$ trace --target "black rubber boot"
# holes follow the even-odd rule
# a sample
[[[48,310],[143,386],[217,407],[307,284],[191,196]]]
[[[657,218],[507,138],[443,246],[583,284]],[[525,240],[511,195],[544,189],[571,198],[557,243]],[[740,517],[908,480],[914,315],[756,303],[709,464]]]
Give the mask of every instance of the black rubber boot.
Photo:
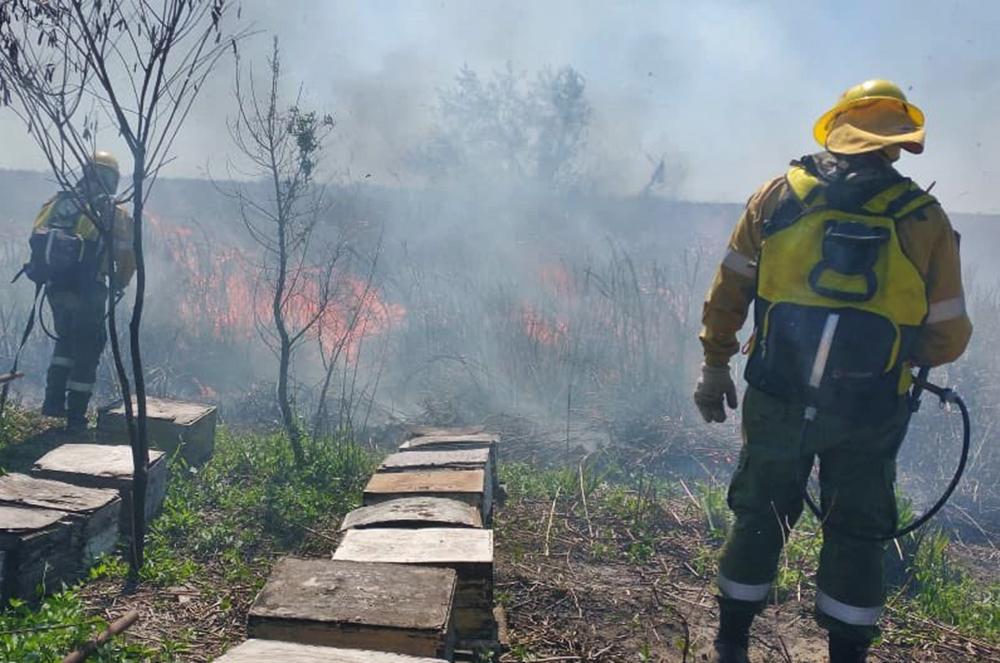
[[[67,396],[66,419],[67,417],[66,430],[67,433],[81,433],[86,431],[88,426],[87,416],[87,410],[90,399],[90,394],[76,391],[69,391]]]
[[[42,405],[41,414],[48,417],[66,418],[66,384],[70,368],[61,366],[50,366],[47,371],[45,397]]]
[[[717,597],[720,609],[719,630],[714,643],[715,657],[711,659],[713,663],[749,663],[748,649],[750,628],[757,611],[757,605],[741,601],[737,601],[721,597]]]
[[[830,663],[866,663],[870,643],[853,641],[831,633],[829,639],[829,650]]]

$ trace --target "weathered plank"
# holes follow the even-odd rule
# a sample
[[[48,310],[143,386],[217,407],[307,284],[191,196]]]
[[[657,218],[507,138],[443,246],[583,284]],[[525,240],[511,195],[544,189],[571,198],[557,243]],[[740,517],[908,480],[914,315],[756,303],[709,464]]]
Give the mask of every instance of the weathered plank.
[[[257,598],[248,616],[248,632],[251,637],[325,646],[378,650],[408,655],[450,658],[453,647],[452,612],[456,591],[456,572],[450,569],[312,559],[284,558],[276,564],[266,585]]]
[[[390,472],[422,470],[465,469],[486,469],[490,463],[490,450],[486,448],[465,449],[432,451],[417,451],[401,452],[390,455],[379,465],[378,472]]]
[[[492,448],[499,443],[499,436],[490,433],[462,434],[454,434],[440,433],[442,434],[423,435],[409,439],[400,446],[400,450],[424,450],[428,447],[460,449],[467,448]]]
[[[30,472],[33,477],[58,481],[84,487],[113,489],[118,491],[122,501],[119,519],[120,532],[128,537],[131,531],[131,501],[133,478],[132,454],[131,447],[88,444],[65,444],[51,451],[36,462]],[[148,480],[145,511],[147,518],[152,518],[161,509],[167,486],[167,469],[166,456],[164,451],[149,449]]]
[[[148,438],[152,446],[165,451],[171,456],[179,449],[182,457],[190,464],[200,464],[208,460],[213,452],[218,409],[211,405],[147,397],[147,424]],[[128,440],[124,405],[122,401],[99,409],[97,426],[100,433],[122,441]]]
[[[478,509],[484,521],[488,521],[491,505],[486,499],[487,487],[486,476],[484,470],[454,470],[452,471],[437,471],[378,473],[372,476],[363,493],[363,504],[369,506],[395,498],[418,496],[452,499],[466,503]]]
[[[215,663],[445,663],[443,659],[410,656],[366,650],[321,647],[276,641],[251,639],[230,650],[220,658],[215,659]]]
[[[62,510],[74,513],[90,513],[106,507],[109,502],[119,501],[117,491],[109,489],[83,487],[57,481],[48,480],[17,473],[0,476],[0,503],[8,505],[37,507],[56,510]]]
[[[340,545],[333,556],[333,560],[378,562],[400,564],[432,565],[455,567],[474,567],[484,575],[491,575],[494,556],[492,530],[460,528],[388,529],[351,530],[345,533]]]
[[[456,427],[415,426],[409,429],[407,439],[418,437],[441,435],[453,436],[470,435],[476,435],[484,432],[485,427],[481,425],[475,425],[476,426]]]
[[[117,490],[81,487],[62,482],[43,479],[17,473],[0,476],[0,505],[32,507],[64,512],[69,516],[80,521],[79,540],[73,543],[83,569],[94,557],[113,551],[118,535],[118,525],[122,501]]]
[[[496,627],[493,617],[493,568],[494,552],[492,531],[480,529],[427,528],[414,530],[398,529],[367,529],[347,531],[334,555],[334,560],[379,562],[405,565],[438,566],[453,569],[459,574],[454,614],[456,635],[460,646],[464,642],[496,639]]]
[[[36,589],[41,586],[47,591],[78,578],[80,570],[79,550],[73,544],[80,535],[81,522],[73,519],[66,512],[32,507],[0,505],[0,549],[3,553],[3,562],[0,583],[0,597],[5,601],[11,597],[30,599],[35,597]]]
[[[465,503],[452,499],[429,497],[411,497],[390,500],[373,505],[355,509],[346,515],[341,525],[341,531],[371,527],[461,527],[482,528],[481,514],[479,510]]]

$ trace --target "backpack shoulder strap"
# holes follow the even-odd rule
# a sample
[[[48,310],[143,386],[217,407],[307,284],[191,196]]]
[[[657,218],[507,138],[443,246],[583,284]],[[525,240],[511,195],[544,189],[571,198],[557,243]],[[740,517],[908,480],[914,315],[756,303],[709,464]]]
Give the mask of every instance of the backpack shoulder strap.
[[[762,232],[765,238],[792,225],[812,206],[821,203],[823,198],[823,186],[821,181],[800,165],[794,164],[785,175],[786,187],[775,209],[763,225]]]
[[[864,206],[865,210],[878,215],[890,217],[898,221],[928,206],[938,203],[937,199],[908,178],[904,180],[889,187],[868,201]]]

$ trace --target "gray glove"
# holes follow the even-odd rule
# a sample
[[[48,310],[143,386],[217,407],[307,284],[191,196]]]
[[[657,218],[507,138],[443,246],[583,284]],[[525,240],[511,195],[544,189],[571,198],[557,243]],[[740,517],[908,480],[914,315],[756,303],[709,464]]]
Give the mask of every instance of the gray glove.
[[[694,394],[694,401],[705,421],[709,423],[726,421],[726,414],[723,399],[730,409],[735,409],[738,405],[736,386],[732,380],[728,366],[720,367],[702,365],[702,376],[697,383]]]

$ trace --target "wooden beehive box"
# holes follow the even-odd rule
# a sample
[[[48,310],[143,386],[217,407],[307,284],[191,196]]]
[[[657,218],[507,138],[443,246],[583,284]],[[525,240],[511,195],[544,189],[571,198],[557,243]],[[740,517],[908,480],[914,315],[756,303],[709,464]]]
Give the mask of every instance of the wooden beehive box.
[[[429,528],[412,530],[411,529],[357,529],[347,531],[334,555],[334,560],[379,562],[406,565],[431,566],[453,569],[459,574],[454,617],[458,647],[467,648],[470,644],[496,640],[496,625],[493,616],[494,551],[492,531],[483,529]]]
[[[412,497],[388,500],[371,506],[359,507],[346,515],[341,525],[341,531],[374,527],[405,527],[412,528],[435,527],[459,527],[482,528],[481,512],[477,508],[456,500],[431,497]]]
[[[250,637],[322,646],[377,650],[400,654],[446,658],[450,660],[454,646],[452,614],[456,593],[456,574],[453,570],[383,564],[347,562],[319,559],[284,558],[276,564],[269,579],[250,610],[247,626]]]
[[[276,641],[251,639],[230,650],[220,658],[215,659],[215,663],[446,663],[443,659],[410,656],[366,650],[321,647]]]
[[[22,474],[10,474],[0,477],[0,505],[47,509],[65,513],[68,519],[78,522],[81,526],[74,530],[78,537],[73,543],[82,573],[93,559],[114,549],[118,536],[118,526],[122,502],[117,490],[82,487],[62,482],[43,479]]]
[[[171,457],[178,451],[188,464],[197,465],[206,462],[213,454],[217,419],[217,407],[210,405],[147,397],[147,428],[150,445],[166,452]],[[98,414],[97,428],[100,433],[121,441],[127,440],[127,429],[123,401],[101,409]]]
[[[496,471],[492,463],[492,451],[488,448],[412,450],[390,455],[381,463],[377,471],[381,473],[402,472],[420,472],[466,470],[483,470],[488,480],[484,483],[484,516],[489,516],[492,512],[496,479]]]
[[[370,506],[382,502],[403,497],[436,497],[450,499],[462,502],[474,507],[480,511],[483,521],[489,524],[492,510],[491,492],[492,487],[487,480],[484,470],[455,470],[451,471],[414,471],[383,473],[377,473],[372,476],[363,492],[363,505]]]
[[[132,453],[130,447],[89,444],[65,444],[51,451],[36,462],[30,473],[37,478],[49,479],[84,487],[113,489],[118,491],[122,501],[119,517],[120,532],[130,537],[131,525],[133,470]],[[150,449],[145,513],[148,520],[157,514],[162,506],[167,486],[167,467],[165,451]]]
[[[402,452],[433,451],[453,451],[477,449],[488,449],[490,454],[489,461],[490,475],[494,485],[498,485],[498,459],[500,439],[498,435],[483,432],[469,433],[464,432],[460,429],[456,431],[428,429],[425,434],[413,437],[404,442],[398,449]]]
[[[80,537],[81,522],[73,519],[65,512],[54,510],[29,507],[0,505],[0,588],[0,593],[4,602],[11,597],[34,599],[40,586],[46,592],[77,579],[81,563],[79,550],[74,544]]]

